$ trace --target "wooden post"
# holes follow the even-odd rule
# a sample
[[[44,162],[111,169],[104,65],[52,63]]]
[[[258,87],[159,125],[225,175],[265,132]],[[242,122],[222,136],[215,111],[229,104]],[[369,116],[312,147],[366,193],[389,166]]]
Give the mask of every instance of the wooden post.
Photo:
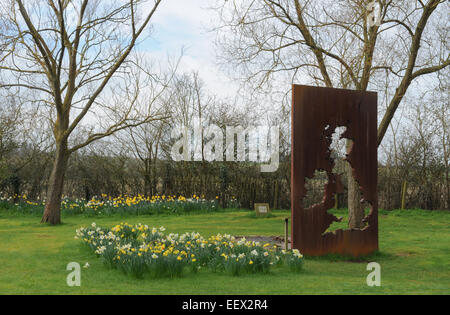
[[[275,184],[274,190],[274,194],[273,209],[278,209],[279,190],[279,187],[278,182],[276,179],[274,186]]]

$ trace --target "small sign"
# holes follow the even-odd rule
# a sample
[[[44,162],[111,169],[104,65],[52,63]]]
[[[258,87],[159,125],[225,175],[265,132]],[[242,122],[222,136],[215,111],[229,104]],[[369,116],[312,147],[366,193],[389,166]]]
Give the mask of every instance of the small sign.
[[[270,212],[270,208],[269,204],[265,203],[255,203],[255,211],[257,216],[264,216],[269,214]]]

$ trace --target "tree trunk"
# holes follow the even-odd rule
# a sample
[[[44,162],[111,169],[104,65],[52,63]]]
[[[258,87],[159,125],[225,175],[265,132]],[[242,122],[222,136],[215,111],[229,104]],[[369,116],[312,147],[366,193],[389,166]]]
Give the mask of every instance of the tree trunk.
[[[444,200],[444,208],[446,202],[446,209],[449,210],[450,210],[450,188],[449,171],[450,167],[446,167],[445,175],[446,179],[446,189],[447,197],[445,202]],[[448,166],[449,165],[447,161],[444,163]]]
[[[67,146],[67,141],[63,143],[58,143],[56,148],[56,152],[53,167],[49,181],[49,187],[48,187],[46,204],[44,214],[41,223],[49,223],[53,225],[61,224],[61,200],[63,188],[64,180],[69,154]]]
[[[143,173],[144,180],[144,195],[148,197],[153,195],[151,179],[152,174],[151,173],[151,163],[149,159],[148,158],[144,160],[144,175]]]
[[[361,229],[363,226],[363,220],[365,216],[364,209],[361,204],[361,195],[358,184],[351,174],[351,167],[348,167],[349,171],[348,190],[348,200],[349,222],[349,229]]]
[[[348,183],[348,205],[349,221],[348,225],[350,229],[361,229],[363,226],[363,220],[365,216],[364,209],[361,203],[361,194],[360,190],[359,185],[353,176],[352,169],[350,163],[346,162],[347,169]],[[347,151],[349,151],[352,145],[352,141],[348,139],[347,146]]]
[[[91,199],[91,195],[89,187],[87,183],[85,183],[85,197],[86,201],[92,200]]]
[[[15,172],[13,176],[11,178],[11,182],[13,187],[14,195],[14,200],[13,200],[15,204],[19,202],[20,198],[19,199],[20,194],[21,190],[20,192],[21,181],[19,175]]]
[[[401,197],[401,209],[404,210],[405,210],[406,206],[406,201],[407,185],[407,181],[403,181]]]

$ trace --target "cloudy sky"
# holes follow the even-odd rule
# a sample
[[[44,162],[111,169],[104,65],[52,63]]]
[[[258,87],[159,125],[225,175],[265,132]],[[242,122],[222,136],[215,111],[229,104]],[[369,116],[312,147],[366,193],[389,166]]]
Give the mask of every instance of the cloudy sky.
[[[219,68],[216,63],[215,52],[213,42],[215,37],[214,33],[210,32],[214,12],[207,9],[215,2],[210,0],[163,0],[153,20],[153,24],[154,30],[151,38],[142,43],[139,48],[149,53],[156,58],[167,59],[168,55],[173,58],[179,57],[183,48],[183,56],[179,68],[180,72],[198,71],[201,78],[205,81],[207,88],[217,95],[227,97],[231,97],[236,93],[237,88],[223,72]]]

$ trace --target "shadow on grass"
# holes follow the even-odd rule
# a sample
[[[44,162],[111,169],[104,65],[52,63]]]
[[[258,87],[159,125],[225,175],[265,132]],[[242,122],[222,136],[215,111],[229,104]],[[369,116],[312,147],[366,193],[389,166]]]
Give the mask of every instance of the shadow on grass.
[[[255,219],[264,219],[280,217],[279,215],[274,215],[273,213],[269,213],[264,215],[256,215],[256,213],[254,212],[250,212],[244,217]]]
[[[393,260],[399,257],[390,253],[378,251],[371,254],[357,257],[355,257],[348,255],[334,254],[330,254],[322,256],[309,256],[305,255],[305,259],[313,261],[321,261],[340,262],[363,263],[367,263],[376,261],[380,261]]]

